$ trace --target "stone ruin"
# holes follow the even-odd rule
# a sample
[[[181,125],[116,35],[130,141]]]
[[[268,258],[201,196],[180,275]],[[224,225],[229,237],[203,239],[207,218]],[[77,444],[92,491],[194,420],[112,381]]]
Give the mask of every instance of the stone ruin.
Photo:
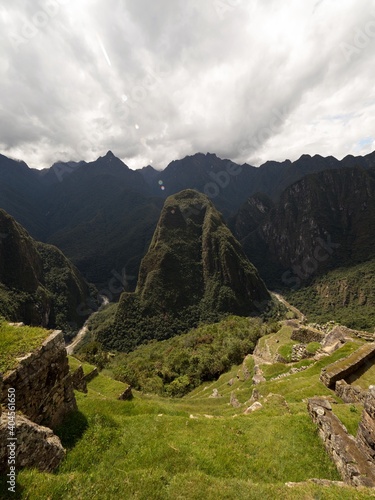
[[[375,487],[375,386],[372,387],[367,394],[363,411],[356,438],[350,435],[345,427],[333,412],[330,402],[325,398],[311,398],[308,402],[308,411],[314,422],[318,427],[320,436],[327,451],[335,463],[338,470],[344,481],[353,486],[357,486]]]
[[[0,378],[0,402],[4,407],[2,416],[0,407],[0,472],[8,470],[7,458],[8,450],[6,445],[8,436],[7,419],[8,390],[14,391],[15,395],[17,413],[15,421],[15,433],[17,437],[16,456],[17,467],[34,467],[40,470],[49,472],[55,469],[66,455],[59,439],[51,429],[55,429],[62,421],[65,415],[77,409],[62,332],[56,330],[46,339],[40,347],[20,360],[17,367]]]
[[[370,366],[375,362],[375,343],[370,343],[362,346],[346,358],[338,361],[322,369],[320,380],[329,388],[334,390],[337,395],[346,403],[360,403],[364,406],[356,437],[351,436],[345,427],[333,412],[331,405],[327,398],[320,397],[308,399],[308,412],[318,427],[320,436],[328,452],[335,463],[340,474],[345,482],[353,486],[375,487],[375,386],[370,386],[367,391],[358,386],[347,384],[346,379],[365,367]]]

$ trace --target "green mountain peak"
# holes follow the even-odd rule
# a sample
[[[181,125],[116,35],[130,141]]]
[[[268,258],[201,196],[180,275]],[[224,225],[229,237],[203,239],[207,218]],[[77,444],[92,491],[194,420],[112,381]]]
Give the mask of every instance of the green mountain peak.
[[[210,321],[215,320],[226,314],[235,314],[245,316],[258,312],[261,307],[267,305],[271,298],[255,267],[249,262],[239,243],[225,224],[221,215],[205,195],[189,189],[167,198],[162,211],[148,251],[141,263],[136,293],[124,293],[121,297],[115,317],[115,334],[102,332],[100,340],[107,347],[126,350],[146,340],[156,338],[167,338],[196,326],[201,321]]]

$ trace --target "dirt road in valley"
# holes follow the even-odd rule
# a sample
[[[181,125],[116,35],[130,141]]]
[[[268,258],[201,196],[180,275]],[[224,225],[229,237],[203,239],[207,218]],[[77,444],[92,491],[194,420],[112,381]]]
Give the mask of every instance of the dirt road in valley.
[[[86,321],[82,328],[78,331],[77,335],[75,336],[70,344],[66,346],[66,350],[68,355],[72,355],[77,346],[80,344],[86,335],[88,331],[88,327],[87,325],[90,318],[104,307],[109,304],[109,301],[107,297],[103,296],[101,296],[103,302],[99,310],[90,315],[90,316]]]
[[[68,355],[72,355],[75,349],[85,336],[88,330],[88,328],[85,322],[85,325],[81,328],[76,336],[71,343],[67,346],[66,345],[66,350]]]
[[[283,296],[277,293],[273,292],[272,291],[272,295],[280,302],[286,306],[286,307],[297,315],[297,319],[298,319],[302,322],[304,322],[306,318],[306,316],[299,310],[286,301]]]

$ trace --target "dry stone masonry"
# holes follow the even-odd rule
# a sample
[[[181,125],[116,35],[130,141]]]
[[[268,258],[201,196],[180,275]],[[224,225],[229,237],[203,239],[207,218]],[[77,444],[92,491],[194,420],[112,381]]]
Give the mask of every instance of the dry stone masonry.
[[[373,363],[375,356],[375,343],[370,343],[362,346],[356,351],[344,359],[336,362],[323,369],[321,373],[320,379],[329,389],[334,389],[337,381],[344,379],[355,373],[367,363]]]
[[[364,408],[361,420],[359,424],[357,436],[357,442],[359,446],[371,462],[375,464],[375,386],[370,386],[369,390],[365,399]]]
[[[20,360],[17,367],[0,378],[0,472],[6,472],[9,468],[9,451],[7,447],[7,438],[9,433],[8,424],[6,416],[8,412],[2,414],[1,405],[5,408],[8,402],[8,389],[15,394],[15,407],[17,412],[15,419],[15,434],[17,438],[15,450],[15,457],[17,469],[24,467],[32,467],[47,472],[53,471],[61,462],[65,456],[65,451],[59,439],[51,429],[59,425],[66,414],[77,409],[62,332],[56,330],[46,339],[40,347]]]
[[[81,364],[71,375],[72,382],[73,386],[74,389],[80,392],[86,393],[88,392],[87,387],[87,382],[85,378],[85,375]]]
[[[360,387],[355,385],[351,385],[347,384],[345,380],[338,380],[335,385],[335,391],[336,395],[342,399],[346,403],[360,403],[364,404],[365,400],[367,396],[367,392]]]
[[[32,467],[44,472],[51,472],[58,467],[65,456],[65,451],[61,444],[60,439],[55,435],[51,429],[36,424],[21,414],[17,415],[15,431],[17,437],[16,456],[16,462],[17,468]],[[6,423],[2,422],[0,425],[0,472],[7,470],[8,451],[6,447],[8,433]]]
[[[27,417],[35,423],[47,426],[53,429],[60,424],[66,414],[77,409],[64,342],[62,331],[55,331],[46,339],[40,347],[19,361],[19,365],[13,370],[4,375],[1,401],[5,402],[8,388],[15,388],[17,396],[17,410],[22,412]]]
[[[367,406],[364,411],[360,425],[357,438],[349,435],[346,429],[337,417],[333,414],[331,405],[327,399],[323,398],[313,398],[308,400],[308,411],[313,420],[317,425],[319,430],[319,434],[325,446],[327,451],[335,463],[338,470],[344,481],[353,486],[357,486],[375,487],[375,466],[373,460],[375,448],[374,445],[374,426],[375,402],[374,395],[370,395]]]
[[[54,435],[51,429],[40,426],[31,421],[21,414],[17,414],[15,422],[14,434],[17,438],[15,450],[15,464],[17,469],[23,467],[33,467],[45,472],[51,472],[58,466],[65,456],[65,451],[58,437]],[[2,414],[2,408],[0,404],[0,473],[7,473],[9,470],[9,450],[7,446],[9,434],[8,423],[6,416],[7,410]],[[0,375],[0,392],[1,394],[3,381]]]
[[[316,329],[305,327],[298,327],[293,329],[291,336],[291,340],[294,340],[306,344],[313,342],[322,342],[325,334],[321,332]]]

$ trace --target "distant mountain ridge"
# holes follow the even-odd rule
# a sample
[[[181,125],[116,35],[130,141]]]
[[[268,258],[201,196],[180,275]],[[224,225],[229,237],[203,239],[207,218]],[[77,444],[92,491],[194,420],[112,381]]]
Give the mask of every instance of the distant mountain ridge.
[[[375,152],[363,157],[346,156],[341,162],[332,156],[325,158],[319,155],[312,156],[304,155],[294,162],[287,160],[283,162],[269,161],[257,168],[247,164],[239,165],[230,160],[220,159],[214,154],[205,154],[199,153],[172,162],[161,172],[154,171],[154,178],[150,181],[150,172],[148,171],[146,178],[155,193],[165,197],[185,189],[195,189],[208,195],[217,207],[226,217],[234,213],[251,196],[258,192],[269,196],[272,200],[276,201],[287,187],[309,174],[327,170],[359,166],[367,169],[375,166]]]
[[[229,221],[233,230],[237,232],[239,219],[236,214],[251,196],[259,194],[268,207],[277,202],[287,187],[309,175],[329,170],[342,170],[356,166],[369,171],[375,164],[375,153],[362,157],[349,156],[340,161],[332,157],[310,156],[304,155],[296,161],[268,162],[258,168],[245,164],[240,166],[229,160],[222,160],[215,155],[199,153],[171,163],[161,172],[149,166],[137,171],[131,170],[110,151],[105,155],[92,162],[59,162],[49,169],[41,171],[31,169],[23,162],[19,162],[0,155],[0,206],[4,209],[26,228],[34,238],[58,246],[74,263],[88,280],[105,290],[114,272],[131,276],[128,283],[130,291],[135,288],[140,263],[147,250],[165,198],[184,189],[194,189],[206,194]],[[236,234],[240,238],[245,238],[245,227]]]

